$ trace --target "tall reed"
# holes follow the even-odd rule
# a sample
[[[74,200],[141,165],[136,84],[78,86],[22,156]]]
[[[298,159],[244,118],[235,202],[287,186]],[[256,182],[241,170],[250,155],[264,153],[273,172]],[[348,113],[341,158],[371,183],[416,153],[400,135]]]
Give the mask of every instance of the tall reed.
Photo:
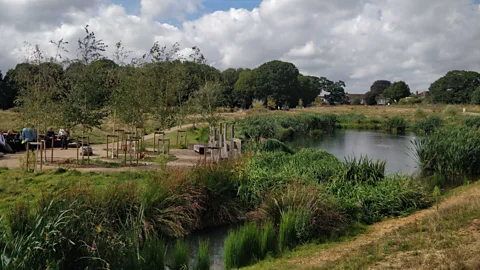
[[[183,240],[177,240],[175,245],[174,246],[172,256],[171,270],[188,270],[189,264],[189,248],[187,243]]]
[[[195,267],[196,270],[209,270],[212,263],[210,256],[210,245],[208,240],[199,240],[199,244]]]

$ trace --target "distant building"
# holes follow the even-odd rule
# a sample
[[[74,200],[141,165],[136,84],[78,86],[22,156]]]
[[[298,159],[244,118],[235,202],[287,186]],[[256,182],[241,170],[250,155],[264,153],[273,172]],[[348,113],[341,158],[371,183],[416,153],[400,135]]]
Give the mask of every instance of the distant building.
[[[424,91],[419,93],[418,92],[417,90],[417,96],[422,99],[427,98],[428,94],[428,91]]]
[[[353,104],[354,102],[354,100],[358,99],[360,100],[360,104],[362,105],[366,104],[365,96],[367,96],[364,94],[347,94],[349,104]]]
[[[375,98],[377,103],[377,105],[386,105],[387,101],[387,99],[381,94],[379,95]]]

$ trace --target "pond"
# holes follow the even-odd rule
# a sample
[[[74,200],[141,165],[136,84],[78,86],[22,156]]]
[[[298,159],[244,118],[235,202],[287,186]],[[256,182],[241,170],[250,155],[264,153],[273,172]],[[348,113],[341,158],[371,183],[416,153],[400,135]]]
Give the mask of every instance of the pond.
[[[416,139],[414,134],[397,135],[371,131],[339,130],[332,134],[326,134],[321,138],[317,139],[307,136],[298,137],[294,140],[287,143],[293,147],[300,147],[326,150],[342,160],[346,157],[367,155],[370,159],[378,159],[386,161],[386,169],[387,173],[396,173],[411,174],[417,172],[417,165],[413,149],[413,145],[411,141]],[[233,227],[197,232],[187,238],[191,249],[191,258],[190,265],[194,265],[196,254],[198,250],[198,239],[208,239],[212,249],[212,269],[224,269],[223,261],[224,241],[228,234],[228,230],[237,227]]]
[[[307,136],[298,137],[287,144],[293,147],[299,147],[325,150],[343,161],[345,157],[358,157],[367,155],[371,159],[386,160],[386,172],[390,174],[393,173],[412,174],[418,171],[418,167],[412,142],[416,137],[413,133],[409,133],[402,135],[398,135],[372,131],[344,130],[338,130],[333,133],[327,134],[317,139]]]

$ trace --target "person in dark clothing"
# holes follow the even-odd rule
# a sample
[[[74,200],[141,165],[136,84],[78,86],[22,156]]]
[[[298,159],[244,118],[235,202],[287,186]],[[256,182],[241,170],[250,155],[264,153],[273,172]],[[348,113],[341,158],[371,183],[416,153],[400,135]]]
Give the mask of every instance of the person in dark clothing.
[[[9,153],[15,153],[15,152],[6,141],[4,134],[2,130],[0,130],[0,152]]]

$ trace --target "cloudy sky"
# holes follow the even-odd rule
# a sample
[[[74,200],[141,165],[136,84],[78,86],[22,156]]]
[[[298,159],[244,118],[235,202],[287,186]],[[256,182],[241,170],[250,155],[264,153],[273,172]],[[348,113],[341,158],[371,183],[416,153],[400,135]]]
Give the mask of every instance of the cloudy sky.
[[[138,55],[145,53],[155,41],[168,46],[178,41],[184,47],[199,46],[209,63],[222,70],[231,67],[255,67],[267,61],[277,59],[292,62],[305,74],[328,77],[333,80],[345,80],[349,93],[364,93],[376,79],[403,80],[410,84],[413,91],[427,89],[431,82],[453,69],[464,69],[480,71],[480,0],[81,0],[0,0],[0,69],[4,73],[24,58],[23,43],[39,44],[46,54],[53,54],[55,50],[49,41],[63,38],[69,42],[69,58],[76,58],[76,40],[84,34],[84,27],[87,23],[92,30],[111,47],[120,39],[127,49]]]

